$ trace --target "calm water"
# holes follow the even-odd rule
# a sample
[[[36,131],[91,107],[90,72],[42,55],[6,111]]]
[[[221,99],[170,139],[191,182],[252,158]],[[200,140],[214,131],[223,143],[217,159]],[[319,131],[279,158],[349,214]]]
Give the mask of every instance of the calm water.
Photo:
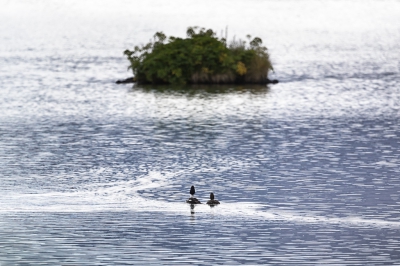
[[[131,1],[117,0],[53,2],[47,1],[0,0],[0,204],[0,265],[199,265],[272,264],[295,265],[326,264],[383,265],[400,264],[400,1],[393,1],[217,1]],[[125,49],[148,41],[156,31],[162,30],[168,35],[184,35],[186,27],[193,25],[211,27],[218,31],[228,29],[228,39],[243,37],[248,33],[262,38],[269,49],[276,71],[271,77],[279,79],[281,83],[270,87],[254,86],[145,87],[113,84],[115,80],[128,77],[127,62],[122,53]],[[201,204],[193,209],[185,203],[191,185],[196,185],[196,197],[205,202],[212,190],[222,204],[213,208]]]

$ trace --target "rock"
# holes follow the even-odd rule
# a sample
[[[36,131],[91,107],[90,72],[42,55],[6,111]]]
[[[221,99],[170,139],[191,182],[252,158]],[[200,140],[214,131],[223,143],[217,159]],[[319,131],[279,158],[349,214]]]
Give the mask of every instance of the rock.
[[[279,81],[275,79],[273,80],[267,79],[266,83],[269,84],[275,84],[279,83]]]
[[[116,84],[125,84],[132,83],[136,82],[136,81],[135,77],[131,77],[123,80],[118,80],[117,79]]]

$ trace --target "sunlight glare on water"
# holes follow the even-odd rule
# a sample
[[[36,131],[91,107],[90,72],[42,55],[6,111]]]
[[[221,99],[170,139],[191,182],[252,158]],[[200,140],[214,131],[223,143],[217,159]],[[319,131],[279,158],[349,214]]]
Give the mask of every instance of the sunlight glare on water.
[[[399,261],[400,147],[399,108],[400,104],[400,5],[398,1],[317,1],[257,1],[136,1],[116,0],[55,2],[46,0],[32,2],[0,0],[0,184],[0,265],[132,265],[209,265],[266,264],[299,265],[322,264],[389,265]],[[148,42],[156,31],[185,38],[186,27],[195,25],[211,28],[231,39],[245,38],[246,34],[261,37],[269,50],[275,70],[270,78],[279,79],[280,84],[269,86],[166,86],[116,85],[114,81],[131,76],[123,50]],[[204,204],[193,207],[185,203],[191,184],[196,187],[196,197],[205,204],[212,191],[221,204],[212,208]]]

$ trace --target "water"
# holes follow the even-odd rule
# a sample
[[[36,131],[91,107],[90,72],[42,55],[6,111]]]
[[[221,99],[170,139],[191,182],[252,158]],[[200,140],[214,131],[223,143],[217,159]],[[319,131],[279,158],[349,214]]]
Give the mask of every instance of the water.
[[[186,2],[144,1],[70,1],[66,3],[15,1],[1,1],[0,16],[0,265],[139,265],[291,264],[295,265],[328,264],[386,265],[400,263],[400,175],[400,86],[400,3],[396,1],[217,1]],[[113,81],[129,76],[123,50],[148,41],[155,32],[162,30],[168,35],[184,36],[186,27],[194,25],[210,27],[218,31],[228,29],[228,39],[243,37],[248,33],[262,38],[269,49],[276,71],[271,77],[282,81],[275,86],[205,86],[181,88],[147,86],[115,85]],[[196,185],[196,197],[205,202],[212,190],[222,205],[212,208],[202,204],[193,208],[185,203],[191,185]]]

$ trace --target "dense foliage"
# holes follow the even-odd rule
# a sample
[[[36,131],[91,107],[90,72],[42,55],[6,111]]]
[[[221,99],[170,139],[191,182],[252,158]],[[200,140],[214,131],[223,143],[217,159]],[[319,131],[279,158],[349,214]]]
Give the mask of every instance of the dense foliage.
[[[165,34],[161,32],[157,32],[154,36],[154,41],[147,44],[141,47],[136,46],[133,51],[127,50],[124,53],[130,62],[130,66],[137,81],[144,83],[169,83],[174,84],[197,83],[229,83],[238,82],[261,83],[267,79],[268,71],[273,69],[266,48],[261,46],[262,40],[257,37],[251,40],[247,48],[244,41],[234,41],[228,46],[224,38],[217,38],[215,33],[211,29],[205,30],[204,28],[190,27],[187,31],[187,39],[171,37],[167,38]],[[248,36],[249,40],[252,38]]]

